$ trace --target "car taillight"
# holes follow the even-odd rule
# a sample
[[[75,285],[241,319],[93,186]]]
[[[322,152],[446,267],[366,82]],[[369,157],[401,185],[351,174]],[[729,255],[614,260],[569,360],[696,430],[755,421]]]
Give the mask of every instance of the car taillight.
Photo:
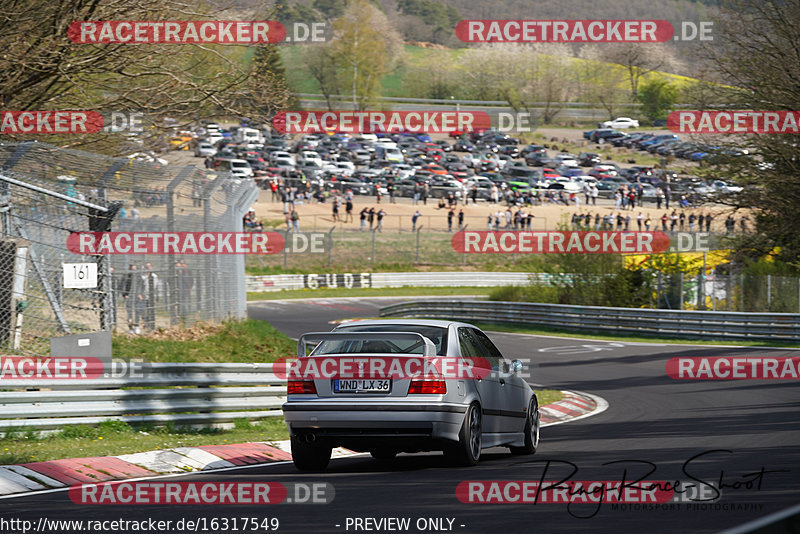
[[[317,393],[314,381],[312,380],[293,380],[289,379],[287,385],[287,394],[315,394]]]
[[[446,394],[447,390],[445,380],[412,380],[409,387],[408,394]]]

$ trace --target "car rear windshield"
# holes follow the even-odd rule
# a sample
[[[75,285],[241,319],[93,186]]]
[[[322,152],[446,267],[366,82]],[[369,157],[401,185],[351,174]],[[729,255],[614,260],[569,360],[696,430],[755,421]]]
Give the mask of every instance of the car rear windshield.
[[[342,341],[324,341],[314,350],[314,354],[380,353],[415,354],[423,354],[423,346],[417,341],[393,339],[388,335],[386,340]],[[447,347],[447,329],[443,327],[426,326],[416,325],[392,324],[394,325],[380,325],[343,327],[336,329],[336,332],[345,332],[349,333],[360,332],[384,332],[388,334],[395,332],[411,332],[418,333],[431,340],[435,346],[437,355],[445,355]]]

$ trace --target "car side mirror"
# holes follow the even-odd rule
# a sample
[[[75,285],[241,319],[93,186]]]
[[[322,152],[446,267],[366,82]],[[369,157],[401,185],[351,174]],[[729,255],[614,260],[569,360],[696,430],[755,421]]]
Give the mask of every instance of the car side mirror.
[[[513,360],[511,365],[511,369],[514,374],[519,374],[523,369],[523,364],[521,360],[516,359],[514,360]]]

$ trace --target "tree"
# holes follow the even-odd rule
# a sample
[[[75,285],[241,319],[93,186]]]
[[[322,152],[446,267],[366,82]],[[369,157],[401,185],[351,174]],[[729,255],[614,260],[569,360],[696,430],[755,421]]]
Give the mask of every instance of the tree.
[[[332,96],[341,93],[340,76],[335,62],[334,53],[331,44],[313,44],[311,45],[306,45],[301,53],[301,57],[310,74],[317,82],[321,92],[326,100],[327,107],[329,111],[333,110]]]
[[[463,97],[461,85],[456,78],[451,55],[449,50],[432,50],[420,63],[408,68],[404,77],[405,87],[410,92],[409,96],[418,96],[424,98],[447,99],[453,96]]]
[[[705,47],[704,54],[725,86],[717,86],[718,102],[724,102],[731,109],[774,111],[800,109],[800,86],[797,82],[797,74],[800,70],[800,56],[797,52],[800,41],[800,0],[730,0],[723,3],[720,15],[714,24],[716,47]],[[737,241],[737,259],[758,258],[770,254],[800,270],[800,185],[800,134],[754,134],[739,138],[732,138],[723,144],[723,149],[733,146],[749,149],[749,157],[735,156],[720,152],[707,171],[709,177],[730,179],[744,187],[743,193],[723,199],[731,208],[752,211],[756,232]]]
[[[624,70],[620,66],[605,62],[601,51],[596,45],[590,45],[582,48],[579,55],[582,60],[576,67],[576,83],[579,100],[592,103],[600,103],[608,114],[608,118],[612,119],[620,115],[621,110],[629,103],[629,94],[624,88],[626,80]]]
[[[677,65],[677,61],[673,53],[666,47],[661,44],[624,43],[609,45],[605,52],[605,60],[622,66],[627,73],[631,94],[631,101],[636,101],[638,96],[640,80],[651,72],[667,69],[674,69]]]
[[[312,7],[323,14],[328,20],[332,20],[342,16],[345,10],[345,0],[314,0]]]
[[[334,21],[333,56],[342,77],[350,87],[354,109],[363,110],[374,104],[380,92],[381,78],[389,72],[402,44],[400,37],[393,29],[384,15],[366,0],[352,0],[348,5],[343,16]]]
[[[249,91],[247,69],[243,67],[244,48],[239,46],[171,44],[136,45],[122,44],[76,44],[69,40],[67,29],[73,21],[108,20],[171,20],[188,18],[215,19],[217,14],[209,11],[186,12],[186,5],[168,0],[66,0],[56,3],[46,0],[4,0],[0,5],[0,20],[5,21],[0,38],[0,71],[0,108],[7,110],[39,110],[80,109],[102,111],[135,111],[143,113],[153,126],[163,125],[163,117],[204,118],[222,113],[240,114],[239,104]],[[48,136],[48,142],[73,146],[91,145],[93,150],[116,154],[119,148],[112,136],[95,134],[88,136]],[[156,129],[153,142],[160,136]]]
[[[269,122],[275,113],[288,109],[293,99],[287,85],[285,72],[278,47],[273,44],[264,44],[256,47],[250,69],[251,89],[250,98],[252,109],[250,116],[261,122]]]
[[[678,95],[678,90],[676,86],[663,79],[657,78],[652,78],[641,85],[639,91],[639,100],[642,104],[642,111],[647,118],[653,122],[662,119],[666,119],[668,113],[677,101]]]

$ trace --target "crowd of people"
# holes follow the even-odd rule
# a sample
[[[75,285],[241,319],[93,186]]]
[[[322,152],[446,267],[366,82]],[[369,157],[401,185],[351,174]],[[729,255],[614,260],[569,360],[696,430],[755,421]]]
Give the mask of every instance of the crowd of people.
[[[145,189],[143,190],[138,190],[133,192],[134,206],[138,207],[142,206],[149,207],[167,204],[167,193],[165,189]]]
[[[598,189],[592,184],[580,193],[561,190],[526,191],[492,188],[489,198],[479,197],[476,188],[457,194],[449,193],[439,198],[435,209],[444,211],[447,231],[464,229],[467,215],[464,208],[479,201],[484,205],[494,206],[505,203],[505,209],[492,209],[485,220],[488,230],[530,230],[535,216],[531,208],[535,206],[557,205],[581,207],[583,199],[587,208],[597,206]],[[687,198],[678,199],[678,207],[659,216],[636,210],[644,205],[643,189],[635,186],[621,188],[614,193],[612,212],[577,211],[571,215],[571,229],[576,230],[638,230],[643,231],[658,230],[666,232],[710,232],[715,215],[709,211],[692,210]],[[271,183],[272,201],[282,203],[287,231],[300,231],[298,204],[330,203],[332,223],[355,223],[354,210],[355,197],[351,190],[312,193],[310,189],[283,185],[277,182]],[[360,231],[382,231],[387,213],[380,205],[380,196],[375,196],[375,205],[363,207],[359,213],[358,222]],[[264,227],[252,209],[244,218],[245,229],[261,232]],[[421,186],[414,192],[411,205],[427,204],[430,192],[427,187]],[[656,210],[663,205],[669,210],[670,203],[663,189],[657,189]],[[417,208],[410,217],[411,231],[416,231],[423,214]],[[734,233],[738,225],[731,215],[724,223],[727,234]],[[738,227],[742,233],[747,231],[748,218],[740,217]]]

